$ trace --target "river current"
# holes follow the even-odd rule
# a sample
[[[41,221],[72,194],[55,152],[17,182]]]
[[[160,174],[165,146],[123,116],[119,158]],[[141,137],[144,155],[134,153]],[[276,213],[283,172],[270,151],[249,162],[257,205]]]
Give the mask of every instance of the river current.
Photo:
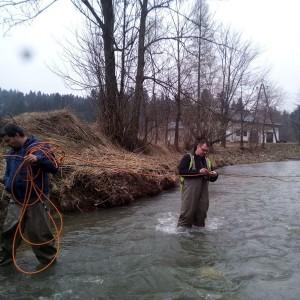
[[[0,299],[83,299],[87,300],[94,299],[168,299],[243,300],[279,299],[300,300],[300,161],[285,161],[287,162],[253,164],[226,167],[219,170],[220,176],[217,182],[210,184],[210,205],[206,228],[200,230],[196,228],[183,232],[177,232],[176,225],[180,207],[180,193],[178,189],[162,193],[157,197],[141,200],[129,206],[94,212],[64,216],[64,230],[58,263],[46,272],[35,276],[27,276],[17,272],[12,266],[0,268]],[[30,267],[34,259],[29,248],[18,253],[24,260],[24,267]]]

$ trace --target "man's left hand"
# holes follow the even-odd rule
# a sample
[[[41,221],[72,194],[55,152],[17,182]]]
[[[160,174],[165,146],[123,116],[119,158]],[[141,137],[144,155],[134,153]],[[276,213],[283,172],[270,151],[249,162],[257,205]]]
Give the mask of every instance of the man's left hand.
[[[30,154],[24,157],[24,164],[33,164],[37,162],[38,160],[37,156],[33,155],[34,154]]]

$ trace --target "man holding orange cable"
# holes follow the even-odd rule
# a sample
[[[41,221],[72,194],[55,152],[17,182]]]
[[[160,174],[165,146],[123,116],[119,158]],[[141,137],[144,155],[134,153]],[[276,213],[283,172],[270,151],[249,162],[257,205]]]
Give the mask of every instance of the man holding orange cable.
[[[50,226],[48,211],[46,204],[48,197],[49,190],[48,181],[48,173],[56,173],[58,169],[54,156],[45,143],[41,143],[34,138],[26,136],[22,128],[14,124],[7,124],[0,133],[0,136],[6,145],[13,149],[6,156],[6,168],[3,183],[7,192],[11,194],[12,199],[9,204],[7,216],[3,226],[3,231],[1,237],[2,256],[0,262],[0,266],[11,264],[15,255],[16,250],[23,238],[31,246],[40,264],[40,268],[54,262],[56,257],[57,251],[54,242],[54,238]],[[26,238],[22,235],[26,232]]]

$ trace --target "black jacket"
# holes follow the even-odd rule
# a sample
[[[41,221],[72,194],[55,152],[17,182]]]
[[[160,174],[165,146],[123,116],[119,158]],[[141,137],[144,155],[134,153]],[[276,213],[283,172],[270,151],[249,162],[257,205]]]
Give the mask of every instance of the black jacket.
[[[200,169],[205,168],[207,168],[206,158],[204,156],[194,155],[195,165],[196,170],[190,169],[189,169],[191,161],[190,154],[185,154],[181,160],[179,165],[178,168],[179,175],[183,176],[187,175],[196,175],[189,177],[190,178],[196,178],[199,176],[195,176],[198,175],[202,177],[203,175],[199,173]],[[218,177],[218,175],[213,177],[205,176],[204,177],[204,178],[212,182],[216,181]]]

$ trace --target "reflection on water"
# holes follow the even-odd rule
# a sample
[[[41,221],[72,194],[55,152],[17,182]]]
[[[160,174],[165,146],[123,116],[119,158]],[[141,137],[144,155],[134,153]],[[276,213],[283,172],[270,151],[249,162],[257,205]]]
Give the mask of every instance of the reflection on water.
[[[300,291],[300,219],[299,184],[296,179],[285,177],[285,182],[266,177],[231,176],[235,174],[242,175],[281,176],[300,175],[300,162],[290,161],[289,162],[271,163],[227,167],[220,170],[224,175],[215,183],[210,185],[210,206],[206,228],[202,229],[195,228],[182,232],[177,231],[176,226],[180,205],[180,194],[178,190],[165,193],[156,198],[144,200],[130,206],[87,214],[66,216],[61,256],[56,266],[39,276],[28,277],[18,273],[12,268],[8,267],[0,269],[0,299],[194,299],[256,299],[299,299]],[[31,251],[26,251],[21,255],[25,256]]]

